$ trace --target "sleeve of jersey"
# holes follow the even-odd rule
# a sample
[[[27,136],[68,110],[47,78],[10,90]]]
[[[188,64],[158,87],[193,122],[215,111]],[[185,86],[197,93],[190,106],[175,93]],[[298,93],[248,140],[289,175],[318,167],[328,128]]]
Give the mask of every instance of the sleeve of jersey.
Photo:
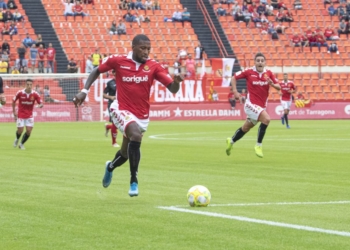
[[[239,71],[235,73],[234,76],[234,77],[236,80],[246,78],[246,71]]]
[[[115,68],[117,64],[117,57],[113,56],[111,56],[103,59],[101,64],[99,65],[98,69],[100,73],[104,73]]]
[[[173,80],[166,70],[165,71],[164,67],[159,64],[158,64],[157,68],[155,72],[155,79],[161,83],[165,86],[167,86],[173,82]]]
[[[13,98],[13,102],[16,102],[19,98],[20,91],[19,90]]]
[[[279,84],[279,83],[274,74],[270,71],[270,78],[275,84]]]

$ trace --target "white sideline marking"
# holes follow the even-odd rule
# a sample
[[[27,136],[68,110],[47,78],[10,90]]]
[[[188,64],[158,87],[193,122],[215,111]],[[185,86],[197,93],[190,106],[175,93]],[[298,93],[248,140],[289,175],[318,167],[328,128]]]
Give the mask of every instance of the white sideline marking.
[[[350,204],[350,201],[328,201],[326,202],[279,202],[255,203],[246,203],[226,204],[210,204],[210,207],[216,207],[235,206],[259,206],[278,205],[318,205],[337,204]],[[177,206],[172,206],[175,207],[186,207],[184,206],[186,205],[181,205]],[[186,206],[187,207],[188,207],[188,205]]]
[[[229,219],[246,222],[261,224],[272,226],[282,227],[286,228],[290,228],[298,230],[302,230],[306,231],[323,233],[327,234],[343,236],[348,237],[350,237],[350,232],[331,230],[313,227],[293,224],[284,223],[264,220],[257,219],[239,216],[234,216],[217,213],[210,212],[206,212],[195,210],[191,210],[182,208],[172,207],[165,207],[159,206],[158,208],[166,210],[181,212],[188,213],[204,215],[214,217]]]

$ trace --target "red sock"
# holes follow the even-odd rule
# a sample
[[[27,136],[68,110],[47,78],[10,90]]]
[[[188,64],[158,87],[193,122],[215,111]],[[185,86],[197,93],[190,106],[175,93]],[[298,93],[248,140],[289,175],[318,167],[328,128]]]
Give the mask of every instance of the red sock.
[[[111,124],[111,132],[112,140],[112,144],[115,144],[116,143],[117,133],[117,129],[115,125],[113,124]]]
[[[106,124],[106,129],[108,130],[112,129],[112,124],[108,124],[107,126]]]

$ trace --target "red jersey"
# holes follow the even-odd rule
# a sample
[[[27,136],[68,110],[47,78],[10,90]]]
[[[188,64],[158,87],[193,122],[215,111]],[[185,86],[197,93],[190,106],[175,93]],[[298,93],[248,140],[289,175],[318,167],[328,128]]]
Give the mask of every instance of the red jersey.
[[[316,41],[323,44],[324,42],[325,44],[325,40],[323,36],[324,35],[316,35],[315,38],[316,36]]]
[[[249,68],[243,71],[236,72],[234,76],[236,80],[241,79],[246,79],[247,81],[247,100],[248,100],[252,103],[264,108],[266,107],[268,97],[269,93],[269,89],[270,85],[268,83],[265,76],[269,77],[276,85],[278,82],[273,73],[269,70],[263,69],[265,70],[261,73],[257,72],[255,66],[253,68]]]
[[[52,61],[54,60],[56,52],[54,48],[49,48],[46,50],[47,56],[47,60]]]
[[[39,47],[38,51],[39,59],[44,60],[46,52],[46,50],[44,49],[40,49]]]
[[[281,87],[281,94],[282,92],[281,100],[286,101],[292,101],[292,94],[287,91],[294,90],[295,90],[295,86],[293,82],[291,81],[286,81],[288,82],[281,81],[283,82],[279,82],[279,84]]]
[[[334,33],[334,30],[332,29],[326,29],[324,33],[325,37],[327,38],[331,37]]]
[[[78,12],[78,13],[82,12],[83,8],[81,5],[75,5],[74,8],[74,12]]]
[[[307,30],[305,33],[308,39],[309,38],[313,36],[313,31],[311,30]]]
[[[33,91],[29,94],[25,92],[25,89],[21,90],[19,90],[16,94],[13,99],[13,103],[19,100],[18,111],[18,118],[25,119],[32,118],[33,116],[33,111],[35,100],[38,104],[42,104],[40,96],[37,92]]]
[[[291,40],[292,40],[293,43],[300,43],[301,42],[301,38],[300,37],[296,35],[297,36],[293,36]]]
[[[228,95],[228,99],[235,99],[233,92],[230,92]]]
[[[132,51],[127,55],[114,55],[104,58],[98,68],[101,73],[114,69],[116,73],[117,98],[116,98],[120,110],[126,110],[134,114],[138,119],[147,119],[149,116],[150,102],[149,104],[150,91],[154,80],[157,80],[165,86],[167,86],[174,81],[161,64],[153,60],[149,59],[143,64],[136,62],[132,59]]]

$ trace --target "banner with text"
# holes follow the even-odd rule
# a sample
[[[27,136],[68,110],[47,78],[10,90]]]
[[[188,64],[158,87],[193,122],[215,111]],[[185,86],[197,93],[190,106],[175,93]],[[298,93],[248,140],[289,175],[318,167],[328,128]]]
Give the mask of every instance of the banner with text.
[[[236,59],[230,58],[212,58],[211,61],[213,74],[217,79],[214,80],[214,85],[217,86],[227,87],[230,86],[233,68],[235,60]]]

